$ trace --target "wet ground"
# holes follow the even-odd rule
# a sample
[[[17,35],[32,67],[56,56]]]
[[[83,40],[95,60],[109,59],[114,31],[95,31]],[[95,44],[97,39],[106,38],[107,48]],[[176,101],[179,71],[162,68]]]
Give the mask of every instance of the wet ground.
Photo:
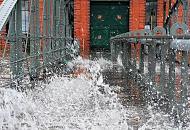
[[[110,85],[111,86],[118,86],[120,87],[120,91],[118,92],[118,96],[121,98],[124,105],[131,105],[131,104],[136,106],[137,105],[143,106],[144,105],[143,96],[144,90],[143,88],[138,86],[131,80],[130,81],[131,76],[130,78],[121,66],[117,64],[114,64],[113,67],[109,68],[103,70],[102,75],[103,73],[103,78],[105,83]],[[92,52],[91,56],[92,60],[94,60],[102,58],[107,60],[111,60],[111,55],[109,51],[105,51],[107,52]]]
[[[114,69],[108,69],[103,71],[104,82],[107,84],[109,84],[111,86],[118,86],[120,89],[117,91],[116,92],[120,101],[123,105],[124,106],[128,108],[131,107],[131,108],[136,107],[136,112],[139,113],[135,116],[132,116],[129,118],[128,125],[132,127],[133,129],[134,130],[138,130],[138,129],[142,123],[142,122],[146,122],[149,117],[148,116],[148,110],[147,110],[145,105],[146,101],[144,99],[144,91],[133,82],[130,80],[129,79],[123,68],[122,68],[119,66],[116,65],[112,68]]]
[[[111,86],[117,86],[121,89],[118,91],[116,91],[117,94],[122,104],[126,107],[131,107],[135,106],[137,109],[137,114],[138,116],[132,118],[133,121],[129,123],[135,130],[138,129],[140,124],[141,124],[141,126],[143,121],[145,123],[150,117],[148,116],[149,114],[147,106],[153,103],[154,108],[153,109],[158,112],[161,111],[164,113],[168,113],[169,108],[171,108],[167,105],[171,104],[166,100],[168,99],[159,99],[151,100],[150,102],[150,99],[146,97],[147,91],[145,87],[146,86],[140,86],[132,79],[133,77],[128,76],[128,75],[124,69],[123,67],[116,63],[117,64],[114,64],[112,68],[107,67],[109,68],[103,70],[102,75],[103,73],[103,78],[105,83],[110,85]],[[109,52],[92,52],[91,58],[94,60],[102,58],[105,59],[109,60],[111,59],[111,55]],[[178,79],[178,75],[177,74],[176,86],[176,90],[177,90],[180,79]],[[175,116],[173,117],[171,117],[171,119],[176,118]],[[187,120],[189,120],[188,117]],[[159,79],[158,82],[159,84]],[[178,122],[177,125],[178,127]]]
[[[132,127],[128,129],[121,129],[124,130],[150,130],[151,128],[155,128],[156,130],[160,130],[161,126],[165,130],[175,130],[173,129],[167,129],[168,126],[164,127],[162,123],[166,123],[165,118],[158,111],[153,113],[152,113],[151,109],[147,108],[150,107],[146,104],[147,100],[144,96],[145,91],[147,91],[142,87],[144,86],[140,87],[134,82],[132,82],[132,77],[128,77],[126,72],[124,70],[120,65],[116,63],[111,68],[108,64],[107,68],[102,69],[103,82],[111,87],[115,87],[116,88],[112,90],[117,93],[117,96],[127,112],[125,114],[127,113],[127,125]],[[57,81],[50,82],[49,88],[47,87],[49,90],[50,88],[50,94],[49,91],[47,93],[48,95],[49,93],[51,98],[48,99],[52,99],[51,94],[55,95],[52,95],[59,99],[57,103],[66,99],[64,96],[63,98],[59,98],[64,95],[63,92],[67,95],[69,90],[71,93],[70,92],[71,96],[73,93],[73,99],[70,101],[75,101],[76,98],[76,102],[71,102],[71,103],[70,107],[68,104],[68,110],[69,110],[74,107],[73,106],[74,104],[77,109],[80,108],[76,103],[80,103],[80,102],[77,96],[80,96],[83,91],[79,91],[82,89],[77,89],[76,85],[78,85],[85,90],[87,90],[86,88],[88,84],[92,82],[92,81],[90,80],[84,83],[82,79],[79,80],[78,78],[76,83],[75,81],[76,80],[73,76],[71,79],[65,81],[65,79],[58,78]],[[92,52],[91,57],[92,60],[99,60],[101,59],[106,60],[104,59],[110,60],[110,54],[107,50],[107,52]],[[41,95],[43,100],[47,100],[47,107],[49,102],[44,94],[39,95],[40,100],[41,99]],[[82,72],[78,72],[79,74],[88,72],[84,69],[85,70],[78,69]],[[56,85],[57,87],[56,93],[52,93],[53,92],[52,90]],[[94,65],[88,65],[88,62],[83,65],[86,67],[91,67]],[[62,91],[60,92],[60,86],[64,86]],[[90,76],[86,75],[84,76],[88,79],[90,79]],[[85,93],[83,98],[86,102],[86,95]],[[74,93],[72,92],[76,90],[81,92]],[[98,64],[93,64],[98,66],[102,62],[98,62]],[[68,116],[67,120],[70,120],[70,116]],[[59,106],[64,108],[63,104]],[[50,111],[53,110],[57,110],[51,108]],[[96,81],[93,81],[93,83],[97,84],[96,83]],[[70,102],[66,102],[64,105],[65,105]],[[62,114],[66,111],[61,111]],[[69,89],[73,87],[72,91]],[[43,107],[43,105],[39,103],[42,107]],[[59,111],[57,115],[60,115]],[[92,88],[96,86],[95,84]],[[70,97],[70,95],[68,96],[66,96],[66,97]],[[74,64],[74,66],[76,65],[78,64]],[[64,81],[62,84],[62,80]],[[54,112],[51,114],[55,114]],[[104,122],[102,121],[100,120],[100,122]],[[96,129],[94,130],[98,130],[100,129]],[[99,99],[99,97],[96,98]],[[72,112],[75,113],[75,111]],[[91,113],[94,114],[94,112]],[[102,112],[99,113],[102,114]],[[112,118],[115,119],[115,117]],[[121,119],[121,117],[118,118]],[[119,127],[118,130],[120,130]],[[85,114],[87,113],[86,111]],[[51,116],[50,119],[52,118]],[[156,128],[154,127],[157,126]]]
[[[134,110],[138,113],[136,116],[132,116],[129,120],[128,122],[130,126],[131,126],[133,130],[138,130],[138,129],[142,123],[142,122],[146,122],[149,117],[148,111],[146,108],[146,101],[144,98],[144,90],[143,88],[136,85],[128,76],[123,67],[117,64],[114,64],[113,67],[105,69],[102,71],[104,83],[108,84],[111,86],[116,86],[120,89],[116,89],[115,91],[117,94],[120,101],[123,105],[124,106],[128,108],[131,107],[131,108],[135,107],[136,110]],[[91,56],[92,60],[96,60],[102,58],[107,60],[111,60],[111,55],[109,51],[107,52],[92,52]]]

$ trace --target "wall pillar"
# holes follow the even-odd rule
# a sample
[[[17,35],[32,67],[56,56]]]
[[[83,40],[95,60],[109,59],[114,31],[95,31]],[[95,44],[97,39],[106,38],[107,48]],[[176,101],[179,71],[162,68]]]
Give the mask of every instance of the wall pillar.
[[[164,3],[165,0],[158,0],[157,5],[157,26],[159,26],[163,27],[164,19],[164,5],[165,1]],[[165,9],[166,9],[166,5],[165,4]],[[166,13],[165,14],[166,16]],[[166,10],[165,10],[165,11],[166,11]]]
[[[145,8],[146,0],[130,0],[130,21],[129,19],[130,23],[130,31],[141,29],[144,29],[145,23]]]
[[[80,42],[80,54],[83,58],[87,58],[89,57],[90,47],[90,30],[89,26],[90,20],[90,1],[88,0],[74,0],[74,17],[75,15],[74,20],[74,37],[78,39]]]

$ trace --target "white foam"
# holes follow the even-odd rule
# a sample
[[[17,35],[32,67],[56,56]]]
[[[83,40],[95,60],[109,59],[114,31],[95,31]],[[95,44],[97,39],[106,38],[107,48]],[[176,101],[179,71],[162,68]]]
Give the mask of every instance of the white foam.
[[[81,75],[77,77],[60,77],[56,76],[52,78],[50,84],[44,84],[40,87],[36,88],[34,91],[30,91],[26,93],[17,92],[16,90],[0,88],[0,128],[6,128],[12,130],[18,129],[19,130],[124,130],[133,129],[129,126],[132,124],[138,126],[140,130],[153,129],[160,130],[160,128],[168,129],[173,127],[170,126],[171,121],[164,121],[168,118],[162,116],[158,113],[150,113],[148,120],[142,118],[142,117],[136,107],[125,108],[119,101],[116,94],[112,91],[111,87],[107,84],[103,83],[101,72],[102,66],[106,66],[107,64],[101,65],[96,61],[83,60],[80,58],[74,61],[69,63],[70,68],[81,65],[87,69],[87,73],[90,73],[91,78],[86,77],[86,74]],[[99,91],[100,87],[103,91]]]

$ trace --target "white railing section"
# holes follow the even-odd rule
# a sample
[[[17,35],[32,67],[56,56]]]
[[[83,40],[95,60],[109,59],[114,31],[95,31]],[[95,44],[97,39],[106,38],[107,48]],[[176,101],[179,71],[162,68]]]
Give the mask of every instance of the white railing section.
[[[3,27],[7,21],[8,18],[11,12],[15,5],[18,0],[4,0],[2,4],[0,6],[0,29],[1,31]]]

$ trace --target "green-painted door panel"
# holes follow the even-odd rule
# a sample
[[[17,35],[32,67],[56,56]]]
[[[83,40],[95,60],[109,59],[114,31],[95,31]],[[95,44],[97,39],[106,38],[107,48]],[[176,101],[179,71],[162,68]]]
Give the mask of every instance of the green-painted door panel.
[[[105,29],[99,28],[93,28],[93,31],[91,33],[91,37],[93,38],[93,42],[91,42],[91,45],[94,46],[100,47],[104,46],[108,46],[108,42],[106,41],[109,41],[110,33],[108,28],[103,28]]]
[[[128,31],[129,27],[129,3],[127,2],[91,2],[91,45],[92,48],[102,48],[109,49],[109,41],[110,37],[123,33]]]

